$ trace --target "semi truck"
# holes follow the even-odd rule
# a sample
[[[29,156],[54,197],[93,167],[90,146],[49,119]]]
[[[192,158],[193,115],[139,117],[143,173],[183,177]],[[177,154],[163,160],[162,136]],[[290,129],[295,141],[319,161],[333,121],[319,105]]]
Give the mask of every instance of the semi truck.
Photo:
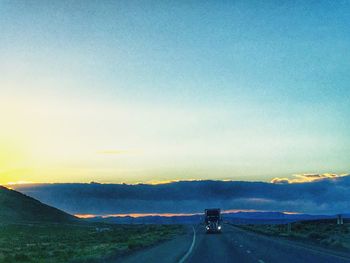
[[[214,208],[210,209],[205,209],[205,222],[206,232],[209,233],[220,233],[222,229],[222,225],[221,210],[218,208]]]

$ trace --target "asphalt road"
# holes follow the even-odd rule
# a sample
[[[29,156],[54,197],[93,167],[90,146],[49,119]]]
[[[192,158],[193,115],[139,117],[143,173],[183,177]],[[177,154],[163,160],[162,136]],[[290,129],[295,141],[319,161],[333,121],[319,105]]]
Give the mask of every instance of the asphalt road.
[[[195,229],[195,238],[193,235],[193,231],[189,229],[189,234],[140,252],[118,261],[127,263],[138,262],[157,262],[164,263],[168,262],[187,263],[213,263],[217,262],[224,263],[226,262],[261,263],[341,263],[350,262],[350,257],[342,256],[327,250],[312,246],[278,238],[269,237],[243,230],[230,225],[224,225],[222,234],[206,234],[203,226],[197,226]]]

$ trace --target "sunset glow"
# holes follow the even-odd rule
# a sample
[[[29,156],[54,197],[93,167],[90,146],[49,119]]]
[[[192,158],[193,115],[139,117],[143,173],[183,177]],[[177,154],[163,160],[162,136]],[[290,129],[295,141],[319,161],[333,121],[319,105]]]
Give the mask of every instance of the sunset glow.
[[[240,5],[208,3],[195,9],[177,3],[173,9],[165,2],[163,7],[117,1],[100,5],[94,2],[84,3],[84,8],[78,7],[78,2],[71,3],[70,8],[61,1],[41,5],[21,4],[16,1],[1,1],[0,6],[0,20],[2,31],[0,70],[0,184],[19,182],[52,183],[56,182],[143,183],[155,184],[174,181],[207,179],[257,181],[306,181],[306,177],[294,179],[293,174],[348,174],[350,169],[348,155],[350,148],[349,132],[350,124],[349,88],[350,55],[348,51],[350,35],[346,33],[347,18],[345,10],[340,8],[331,16],[323,16],[328,9],[320,5],[312,18],[304,12],[309,8],[293,7],[296,13],[284,15],[279,6],[273,4],[268,8],[262,3],[244,2]],[[131,9],[134,13],[132,17],[128,16]]]
[[[131,213],[127,214],[107,214],[103,215],[89,214],[75,214],[75,216],[79,218],[83,218],[87,219],[97,217],[105,218],[114,217],[131,217],[135,218],[144,217],[154,216],[169,217],[184,216],[203,215],[203,213]],[[234,209],[230,210],[224,210],[220,213],[225,214],[227,214],[243,212],[269,212],[271,211],[266,211],[250,209]],[[297,212],[286,212],[285,210],[284,214],[301,214]]]

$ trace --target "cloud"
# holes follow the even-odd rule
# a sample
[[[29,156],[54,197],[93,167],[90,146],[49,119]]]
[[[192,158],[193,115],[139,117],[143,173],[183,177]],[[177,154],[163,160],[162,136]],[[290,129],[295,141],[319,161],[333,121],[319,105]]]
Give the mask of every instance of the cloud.
[[[131,152],[130,151],[124,150],[100,150],[102,151],[97,151],[98,154],[113,155],[127,154]]]
[[[327,173],[323,173],[325,174],[296,174],[295,173],[294,178],[273,178],[270,183],[279,184],[298,183],[304,183],[318,181],[326,179],[333,179],[346,176],[350,175],[348,174],[340,174],[342,175]]]
[[[281,184],[290,183],[290,180],[287,178],[280,178],[276,177],[278,178],[273,178],[271,181],[271,183],[279,183]]]
[[[155,185],[147,184],[130,185],[126,184],[51,184],[12,186],[16,189],[43,202],[73,214],[111,214],[134,213],[198,213],[209,207],[219,207],[225,210],[235,209],[242,210],[287,211],[304,213],[327,214],[343,213],[350,210],[350,176],[318,175],[308,175],[302,177],[320,179],[306,182],[291,183],[244,182],[240,181],[182,181]]]
[[[31,181],[25,181],[21,180],[23,181],[8,182],[7,184],[8,186],[15,185],[20,185],[31,184],[31,185],[35,183]]]

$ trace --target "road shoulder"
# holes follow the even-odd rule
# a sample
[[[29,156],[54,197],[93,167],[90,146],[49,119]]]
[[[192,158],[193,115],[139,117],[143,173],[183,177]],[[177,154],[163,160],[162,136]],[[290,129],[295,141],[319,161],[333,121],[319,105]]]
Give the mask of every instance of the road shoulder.
[[[287,245],[297,247],[304,249],[310,250],[321,254],[330,255],[341,258],[345,259],[350,260],[350,252],[334,250],[320,246],[316,244],[309,242],[306,240],[297,239],[279,236],[274,236],[255,231],[248,229],[242,228],[236,225],[230,224],[228,225],[230,225],[238,230],[246,233],[251,235],[255,235],[266,239],[270,239],[274,241],[275,242],[285,243]]]
[[[187,252],[192,243],[193,239],[193,231],[192,226],[186,226],[186,234],[178,236],[171,240],[165,241],[151,247],[140,250],[128,255],[121,257],[110,262],[136,263],[142,262],[145,263],[152,263],[156,262],[169,263],[177,263]]]

